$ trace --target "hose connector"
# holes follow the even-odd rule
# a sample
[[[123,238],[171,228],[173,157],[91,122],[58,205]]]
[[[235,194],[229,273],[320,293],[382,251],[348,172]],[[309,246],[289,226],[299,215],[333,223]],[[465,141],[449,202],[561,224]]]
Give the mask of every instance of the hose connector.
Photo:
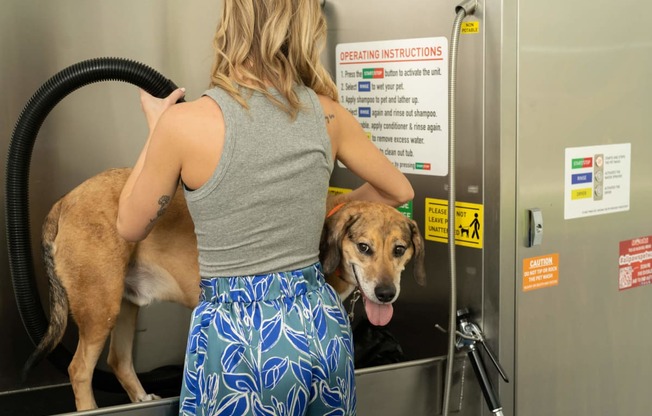
[[[474,13],[477,7],[477,0],[464,0],[464,1],[455,7],[455,10],[456,14],[460,12],[460,10],[464,10],[466,16],[471,15]]]

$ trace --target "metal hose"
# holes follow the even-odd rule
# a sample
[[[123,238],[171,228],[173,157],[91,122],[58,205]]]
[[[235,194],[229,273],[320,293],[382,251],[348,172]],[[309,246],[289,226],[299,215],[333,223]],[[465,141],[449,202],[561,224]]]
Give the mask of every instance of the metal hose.
[[[447,353],[445,382],[442,415],[448,416],[449,411],[455,350],[457,319],[457,289],[456,266],[455,224],[456,191],[455,180],[456,158],[455,154],[456,134],[455,130],[456,114],[456,75],[459,39],[461,24],[464,18],[474,12],[476,5],[476,0],[467,0],[456,7],[456,17],[454,21],[450,44],[448,108],[449,120],[449,150],[448,157],[449,161],[448,202],[448,247],[449,259],[450,293]]]
[[[48,324],[37,289],[32,256],[30,232],[28,190],[30,165],[33,148],[39,129],[50,112],[61,100],[74,91],[82,87],[96,82],[113,80],[131,83],[158,97],[165,97],[177,88],[175,84],[153,69],[141,63],[120,58],[97,58],[80,62],[60,71],[43,84],[29,100],[22,111],[12,133],[6,165],[6,233],[11,277],[16,301],[22,322],[32,342],[37,346],[47,330]],[[53,364],[65,373],[72,357],[71,353],[59,344],[48,358]],[[96,380],[99,388],[114,390],[120,387],[111,374],[96,370]]]

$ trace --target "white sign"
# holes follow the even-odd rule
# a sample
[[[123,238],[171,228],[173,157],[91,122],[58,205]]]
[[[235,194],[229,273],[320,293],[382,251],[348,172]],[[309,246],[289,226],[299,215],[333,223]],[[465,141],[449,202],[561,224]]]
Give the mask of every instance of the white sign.
[[[570,219],[624,211],[628,211],[630,206],[630,189],[631,143],[571,148],[565,149],[565,200],[564,219]]]
[[[340,94],[340,103],[355,116],[376,146],[404,173],[439,176],[448,175],[448,42],[446,37],[427,38],[341,44],[336,47],[337,64],[336,80]]]

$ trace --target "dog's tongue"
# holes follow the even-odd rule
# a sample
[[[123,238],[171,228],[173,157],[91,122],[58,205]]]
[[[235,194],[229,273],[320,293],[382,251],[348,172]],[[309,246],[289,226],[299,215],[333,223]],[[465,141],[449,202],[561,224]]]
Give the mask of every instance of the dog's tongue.
[[[388,324],[392,317],[393,313],[393,308],[392,304],[378,304],[371,301],[361,291],[368,320],[370,321],[370,323],[376,326],[384,326]]]

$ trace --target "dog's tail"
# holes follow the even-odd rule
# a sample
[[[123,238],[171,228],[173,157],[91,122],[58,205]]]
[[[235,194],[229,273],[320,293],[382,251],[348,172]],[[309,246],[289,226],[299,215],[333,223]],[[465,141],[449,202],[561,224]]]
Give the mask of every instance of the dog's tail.
[[[54,256],[54,241],[58,232],[58,224],[61,211],[61,199],[53,205],[53,206],[45,220],[42,231],[42,248],[45,268],[49,279],[50,311],[49,325],[45,334],[34,351],[28,359],[23,368],[22,377],[26,380],[28,372],[37,364],[45,358],[59,343],[64,335],[67,324],[69,311],[69,304],[66,292],[55,271]]]

